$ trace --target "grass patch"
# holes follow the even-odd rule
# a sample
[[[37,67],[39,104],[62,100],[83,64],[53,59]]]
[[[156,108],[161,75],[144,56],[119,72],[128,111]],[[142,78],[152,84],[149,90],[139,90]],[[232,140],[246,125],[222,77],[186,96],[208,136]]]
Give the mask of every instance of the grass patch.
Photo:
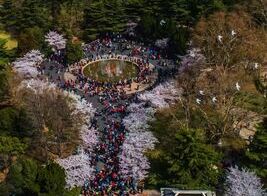
[[[10,34],[6,33],[7,32],[0,31],[0,39],[6,39],[7,41],[6,46],[8,50],[10,50],[16,48],[17,48],[18,44],[18,43],[15,39],[11,38]]]
[[[133,78],[137,76],[137,68],[135,64],[133,63],[121,60],[104,60],[98,62],[92,63],[85,67],[84,70],[84,75],[89,78],[97,81],[104,82],[117,82],[120,80],[129,79]]]

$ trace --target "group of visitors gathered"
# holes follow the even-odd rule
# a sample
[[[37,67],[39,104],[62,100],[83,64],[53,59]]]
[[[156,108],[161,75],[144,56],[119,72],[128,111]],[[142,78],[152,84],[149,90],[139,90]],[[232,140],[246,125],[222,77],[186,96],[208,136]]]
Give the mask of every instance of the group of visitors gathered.
[[[154,65],[150,64],[148,59],[143,59],[135,57],[132,57],[124,55],[115,55],[111,54],[111,55],[96,56],[95,58],[91,59],[84,59],[79,62],[75,63],[68,68],[68,71],[76,77],[75,81],[67,80],[64,85],[67,89],[71,85],[73,88],[73,85],[78,89],[91,96],[97,95],[102,92],[110,89],[125,93],[125,91],[133,91],[138,89],[140,85],[149,84],[153,82],[151,76],[156,73],[154,71]],[[130,62],[134,64],[137,68],[138,73],[137,73],[136,77],[132,78],[127,78],[120,80],[117,82],[108,82],[110,81],[103,82],[97,81],[91,78],[87,77],[83,74],[83,70],[85,66],[90,66],[90,64],[100,61],[104,61],[105,60],[120,60]],[[137,83],[135,89],[131,88],[133,83]]]
[[[137,193],[142,193],[144,185],[144,181],[138,181],[132,177],[124,178],[120,175],[119,160],[119,155],[122,149],[121,149],[127,133],[127,129],[123,126],[122,120],[127,113],[127,106],[136,99],[136,96],[130,96],[126,94],[124,89],[130,86],[132,82],[151,82],[146,80],[146,76],[152,74],[152,70],[149,63],[149,59],[128,55],[130,56],[122,55],[114,55],[110,54],[108,55],[97,55],[88,61],[84,60],[73,66],[77,67],[75,75],[77,77],[78,83],[85,94],[98,96],[101,107],[99,107],[96,115],[98,127],[101,137],[100,142],[96,148],[94,161],[96,166],[96,169],[94,178],[88,179],[83,186],[82,193],[84,196],[99,195],[113,195],[124,196],[132,194],[133,195]],[[117,82],[119,83],[100,82],[91,80],[83,76],[82,68],[88,63],[100,60],[105,60],[107,59],[116,59],[133,62],[137,65],[139,70],[137,78]],[[105,47],[112,47],[112,41],[107,39],[101,42]],[[101,49],[99,41],[93,43],[93,50],[97,51]],[[99,88],[102,88],[96,91],[94,90]]]
[[[150,77],[154,72],[155,67],[150,66],[153,64],[163,69],[168,66],[166,64],[167,60],[163,59],[158,51],[152,47],[146,47],[137,45],[133,42],[126,42],[122,37],[116,37],[117,41],[115,44],[112,38],[106,38],[101,40],[97,40],[89,44],[83,46],[87,58],[71,65],[65,71],[61,66],[50,69],[50,61],[47,69],[50,75],[49,79],[57,83],[62,89],[75,92],[90,101],[97,97],[97,103],[94,103],[97,110],[95,117],[91,123],[99,132],[99,142],[95,150],[94,156],[92,159],[92,165],[95,165],[95,175],[85,181],[81,194],[85,196],[104,195],[112,195],[125,196],[143,192],[144,180],[138,181],[132,177],[124,177],[120,174],[119,155],[121,153],[123,144],[128,131],[124,126],[122,122],[123,118],[127,115],[127,106],[132,102],[136,101],[137,97],[136,94],[130,95],[126,93],[125,89],[130,87],[133,82],[139,83],[150,83]],[[133,62],[138,68],[138,73],[136,78],[131,78],[114,83],[110,82],[100,82],[84,76],[83,71],[84,66],[90,63],[102,60],[115,59]],[[63,72],[71,73],[76,78],[65,80],[63,79]],[[160,72],[163,77],[170,73]]]
[[[100,102],[101,106],[97,109],[95,120],[97,125],[100,132],[100,141],[95,150],[95,156],[92,163],[96,166],[95,175],[93,178],[86,180],[82,189],[82,195],[86,196],[99,195],[114,195],[123,196],[131,194],[141,193],[144,185],[143,181],[137,181],[131,177],[126,178],[122,178],[120,174],[119,159],[119,153],[121,153],[121,148],[125,139],[127,132],[122,122],[122,120],[127,113],[126,109],[129,104],[137,98],[135,96],[119,97],[116,92],[109,94],[110,93],[103,94],[100,98]]]

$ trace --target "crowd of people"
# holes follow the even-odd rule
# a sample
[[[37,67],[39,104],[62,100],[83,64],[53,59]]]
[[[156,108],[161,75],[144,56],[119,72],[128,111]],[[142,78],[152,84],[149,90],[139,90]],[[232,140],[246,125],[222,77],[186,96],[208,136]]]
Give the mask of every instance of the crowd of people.
[[[124,126],[122,122],[123,118],[127,115],[127,105],[138,100],[136,94],[130,95],[126,94],[125,88],[130,86],[132,82],[141,83],[151,82],[148,76],[154,73],[156,67],[152,67],[151,64],[164,68],[167,67],[167,60],[163,59],[158,51],[152,47],[145,47],[140,44],[139,45],[133,42],[127,42],[121,37],[116,37],[115,43],[113,38],[106,38],[101,40],[97,40],[89,44],[82,46],[87,57],[79,62],[69,66],[66,71],[60,66],[54,68],[48,72],[50,73],[54,72],[55,77],[49,78],[60,85],[59,86],[65,90],[74,91],[90,101],[93,97],[97,97],[97,101],[96,105],[97,111],[94,119],[91,124],[99,131],[99,143],[95,150],[95,155],[91,162],[95,167],[95,175],[91,178],[86,180],[82,189],[82,195],[86,196],[99,195],[114,195],[123,196],[142,192],[144,187],[144,181],[137,181],[133,177],[124,178],[120,175],[119,160],[119,155],[122,149],[122,145],[128,131]],[[139,69],[137,77],[115,83],[107,82],[101,82],[88,78],[83,75],[83,69],[85,65],[101,60],[106,60],[109,59],[115,59],[134,62]],[[62,72],[68,72],[73,74],[76,79],[63,80]],[[161,77],[170,75],[174,75],[175,70],[174,68],[165,70],[172,70],[168,72],[160,71]],[[117,55],[119,50],[120,55]]]
[[[118,86],[130,85],[131,81],[121,81],[116,84],[105,83],[99,84],[104,88],[99,92],[95,92],[93,87],[99,85],[97,81],[88,81],[86,78],[85,80],[89,84],[86,92],[94,93],[90,95],[98,95],[101,106],[96,115],[99,127],[103,127],[101,130],[101,137],[100,142],[95,151],[96,156],[94,160],[96,167],[96,174],[94,178],[86,181],[84,185],[82,194],[86,196],[89,195],[120,195],[122,196],[132,194],[141,193],[143,189],[144,184],[143,180],[138,182],[134,179],[130,177],[125,179],[120,176],[119,160],[118,156],[121,152],[121,148],[125,138],[127,131],[123,125],[122,120],[127,113],[127,106],[136,99],[136,96],[127,96],[124,90],[119,90]],[[144,58],[137,58],[135,55],[131,56],[122,56],[109,54],[109,56],[96,56],[92,61],[110,58],[115,59],[113,58],[129,61],[136,63],[139,69],[138,77],[134,81],[139,82],[146,79],[146,75],[152,74],[152,71],[149,66],[149,60]],[[102,46],[108,47],[112,47],[112,43],[110,39],[105,39],[100,43],[99,41],[93,42],[88,51],[92,53],[95,51],[99,51],[103,50]],[[85,61],[78,65],[79,69],[77,77],[82,81],[85,79],[82,76],[82,67],[87,63]]]
[[[68,71],[75,76],[75,80],[69,79],[71,80],[66,80],[63,84],[65,88],[74,87],[74,86],[90,96],[98,95],[108,90],[114,90],[122,93],[126,93],[127,89],[129,91],[134,90],[138,90],[139,86],[143,84],[149,84],[153,82],[151,76],[156,73],[154,71],[154,66],[147,60],[134,57],[130,57],[122,55],[106,55],[104,56],[98,56],[93,59],[84,59],[79,62],[75,63],[68,68]],[[105,60],[118,60],[127,61],[132,63],[138,68],[138,72],[135,78],[122,79],[117,82],[108,82],[110,81],[102,82],[98,81],[94,79],[88,77],[83,74],[83,70],[85,66],[89,66],[94,63],[98,61],[103,61]],[[137,84],[135,89],[131,88],[133,83]]]
[[[119,97],[114,94],[106,94],[101,96],[100,105],[96,113],[96,117],[93,124],[97,124],[100,129],[101,134],[100,142],[97,146],[95,150],[95,156],[93,161],[96,166],[95,177],[91,179],[86,180],[82,190],[82,195],[86,196],[97,195],[120,195],[122,196],[131,194],[135,194],[139,191],[140,193],[143,189],[143,183],[135,181],[135,179],[131,178],[124,179],[120,175],[119,160],[118,156],[121,151],[122,145],[125,139],[127,132],[122,122],[122,120],[127,113],[126,108],[130,102],[134,101],[135,97]]]

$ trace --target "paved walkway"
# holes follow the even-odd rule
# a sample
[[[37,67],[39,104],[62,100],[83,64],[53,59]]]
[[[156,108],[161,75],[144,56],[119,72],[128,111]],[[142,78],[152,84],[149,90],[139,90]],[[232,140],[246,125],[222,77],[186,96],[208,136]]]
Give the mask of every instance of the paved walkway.
[[[119,167],[118,162],[119,162],[118,155],[121,150],[115,152],[105,149],[99,149],[99,147],[107,145],[110,146],[110,149],[117,149],[116,144],[112,141],[120,141],[120,137],[125,137],[126,130],[122,127],[122,120],[126,114],[125,112],[112,112],[104,106],[103,101],[100,101],[100,96],[90,96],[78,90],[75,90],[76,93],[83,97],[89,102],[91,102],[96,109],[96,119],[97,125],[100,135],[100,140],[99,144],[96,149],[97,156],[95,157],[96,163],[96,174],[95,179],[91,180],[100,184],[105,180],[99,179],[98,176],[101,172],[101,170],[106,172],[107,176],[103,179],[110,178],[109,175],[114,173],[119,177],[115,178],[120,181]],[[126,98],[121,98],[109,103],[110,104],[110,108],[115,107],[127,106],[131,102],[135,101],[135,94],[145,90],[151,86],[151,84],[145,85],[141,85],[138,90],[136,90],[137,84],[133,84],[131,90],[127,92]],[[65,68],[57,68],[53,62],[46,62],[46,68],[44,72],[48,76],[51,81],[58,82],[59,75],[63,79],[75,79],[73,75],[67,73]],[[150,63],[156,66],[156,70],[161,70],[161,73],[175,68],[175,66],[172,61],[165,59],[161,60],[168,64],[168,66],[163,67],[159,65],[159,60],[151,60],[150,58]],[[98,55],[104,54],[109,49],[104,48],[100,54],[94,53],[86,53],[86,57],[92,58]],[[111,125],[116,127],[113,131],[112,136],[112,140],[108,139],[107,132],[107,128],[110,128]],[[116,50],[112,53],[126,55],[130,55],[130,50],[124,50],[122,51]],[[141,195],[159,195],[158,193],[151,191],[149,192],[145,192]],[[154,82],[153,83],[157,80],[158,76],[157,74],[153,75]],[[120,149],[123,143],[119,143],[119,149]],[[107,100],[110,98],[104,97],[102,98]],[[107,162],[107,160],[111,160],[111,162]],[[119,48],[117,45],[115,48]],[[136,56],[139,58],[142,56]],[[163,81],[162,77],[160,81]],[[117,189],[121,189],[118,186]],[[166,78],[169,76],[167,74]]]

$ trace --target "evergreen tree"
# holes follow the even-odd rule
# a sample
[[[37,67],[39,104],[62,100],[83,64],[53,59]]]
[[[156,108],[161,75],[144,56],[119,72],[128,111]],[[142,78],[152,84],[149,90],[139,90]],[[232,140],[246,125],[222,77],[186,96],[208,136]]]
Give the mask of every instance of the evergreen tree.
[[[244,162],[248,167],[256,172],[258,176],[263,178],[266,184],[267,182],[267,118],[265,118],[258,128],[256,133],[245,154],[245,162]]]
[[[51,163],[45,166],[38,165],[34,160],[30,159],[21,158],[11,165],[6,181],[0,184],[0,189],[1,193],[5,192],[9,194],[6,195],[64,195],[71,192],[64,189],[66,184],[65,179],[65,174],[64,169],[59,166],[59,165],[55,163]]]
[[[16,35],[18,35],[22,32],[27,28],[32,28],[33,26],[37,26],[42,29],[47,30],[50,26],[49,15],[45,6],[41,4],[40,0],[25,0],[20,4],[18,4],[14,5],[11,0],[5,0],[1,9],[1,21],[4,25],[5,29],[6,29]]]
[[[212,146],[206,143],[203,131],[201,130],[180,130],[172,140],[167,143],[173,147],[171,148],[165,147],[157,149],[158,155],[154,156],[153,152],[151,157],[152,165],[151,163],[152,169],[151,174],[149,179],[149,183],[155,186],[170,186],[185,189],[214,189],[217,184],[220,173],[220,169],[218,167],[221,158],[220,154],[216,152]]]
[[[117,32],[121,32],[124,30],[125,26],[127,20],[124,8],[121,0],[102,0],[100,1],[93,1],[85,11],[84,22],[85,33],[84,37],[87,39],[94,39],[98,36],[101,35],[105,35],[105,33]]]
[[[0,171],[2,171],[4,169],[9,167],[13,156],[17,156],[22,154],[25,152],[27,145],[21,142],[18,138],[14,137],[6,136],[0,136]]]
[[[57,164],[55,163],[50,163],[45,167],[41,168],[41,169],[38,173],[38,175],[37,180],[40,185],[41,189],[41,193],[46,193],[50,195],[62,195],[64,189],[66,184],[65,177],[66,177],[64,169]]]
[[[66,55],[67,63],[70,64],[71,64],[80,60],[81,58],[82,60],[83,55],[83,51],[81,47],[81,44],[77,43],[73,43],[70,41],[68,41],[66,47]]]
[[[39,50],[43,47],[44,43],[44,34],[42,29],[36,26],[31,28],[26,28],[22,33],[21,32],[17,39],[19,44],[18,47],[19,52],[24,54],[33,49],[37,49]]]
[[[2,6],[0,8],[0,24],[2,23],[6,29],[11,30],[10,27],[14,26],[14,23],[16,23],[16,17],[14,13],[17,13],[13,11],[15,11],[14,6],[12,2],[12,0],[4,0]]]
[[[5,45],[6,45],[7,41],[3,39],[0,39],[0,65],[3,65],[7,63],[8,61],[9,55]],[[5,68],[3,67],[1,68],[0,69],[0,70]]]
[[[30,159],[21,159],[10,167],[10,169],[9,173],[7,177],[7,187],[10,187],[9,192],[9,193],[17,195],[37,195],[40,189],[39,185],[36,182],[36,180],[38,172],[38,167],[35,161],[34,161]]]

